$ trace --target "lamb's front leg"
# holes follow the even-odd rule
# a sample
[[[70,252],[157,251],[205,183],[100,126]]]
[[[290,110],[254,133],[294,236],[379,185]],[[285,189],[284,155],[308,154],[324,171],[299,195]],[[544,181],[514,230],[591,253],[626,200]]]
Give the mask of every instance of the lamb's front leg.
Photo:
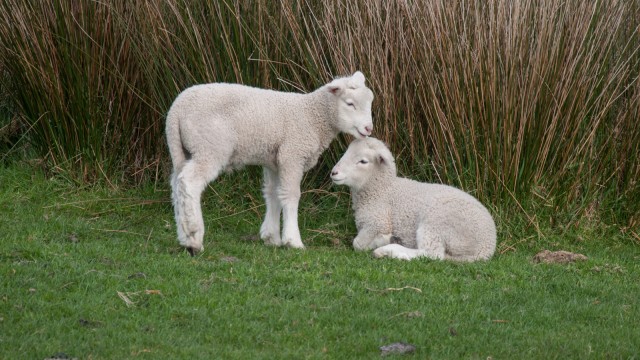
[[[430,231],[428,226],[424,223],[419,225],[416,233],[417,239],[417,249],[408,248],[399,244],[389,244],[378,248],[372,253],[376,258],[387,257],[405,260],[411,260],[415,258],[424,257],[439,260],[445,259],[445,247],[441,237],[437,236],[434,232]]]
[[[363,251],[366,250],[371,250],[391,243],[392,233],[384,234],[380,232],[373,229],[362,229],[354,239],[353,244],[354,249]]]
[[[263,170],[264,176],[263,193],[266,205],[266,212],[265,217],[260,229],[260,237],[266,244],[278,246],[282,245],[280,234],[280,217],[282,208],[277,192],[279,182],[278,175],[276,172],[266,167]]]
[[[422,249],[413,249],[405,247],[399,244],[389,244],[378,248],[374,250],[373,254],[376,258],[387,257],[404,260],[409,260],[420,257],[429,257],[428,252]]]
[[[298,207],[301,194],[300,189],[300,185],[303,173],[302,166],[299,167],[281,167],[279,170],[279,181],[280,185],[278,189],[278,198],[282,207],[283,213],[283,225],[282,240],[281,244],[294,248],[305,248],[302,242],[298,225]]]

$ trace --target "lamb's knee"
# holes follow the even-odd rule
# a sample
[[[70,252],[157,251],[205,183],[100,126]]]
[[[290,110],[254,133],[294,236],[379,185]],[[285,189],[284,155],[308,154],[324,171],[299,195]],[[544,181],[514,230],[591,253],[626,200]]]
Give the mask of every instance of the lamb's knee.
[[[366,242],[360,238],[357,237],[353,239],[352,245],[355,251],[361,251],[370,250],[374,248],[370,247],[370,243]]]
[[[299,186],[290,186],[286,187],[279,187],[277,193],[278,199],[283,206],[289,206],[293,205],[297,206],[299,202],[301,196],[301,192]]]
[[[201,169],[194,163],[190,161],[183,168],[179,173],[175,175],[175,188],[180,191],[182,191],[190,195],[202,192],[206,186],[207,182],[208,182]]]
[[[272,204],[279,204],[279,201],[275,188],[268,188],[265,186],[262,191],[263,197],[267,205],[268,206]]]
[[[178,172],[174,171],[171,174],[170,179],[170,183],[172,190],[174,190],[177,184],[177,180]]]
[[[366,231],[361,231],[361,233],[356,236],[353,241],[353,245],[354,249],[358,251],[369,250],[375,249],[389,244],[392,236],[391,234],[378,234],[372,238],[367,236]]]
[[[263,187],[262,192],[263,196],[266,201],[269,201],[273,199],[277,199],[276,187],[275,187],[270,184],[264,184]]]

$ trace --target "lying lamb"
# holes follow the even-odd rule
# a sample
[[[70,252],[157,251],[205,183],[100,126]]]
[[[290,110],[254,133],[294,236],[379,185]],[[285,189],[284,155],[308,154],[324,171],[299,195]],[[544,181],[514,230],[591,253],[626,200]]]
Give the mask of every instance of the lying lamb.
[[[298,226],[297,213],[300,196],[300,183],[304,173],[316,164],[319,157],[339,132],[349,133],[357,138],[363,138],[371,134],[373,127],[371,113],[373,94],[365,85],[365,77],[360,71],[351,76],[337,79],[309,94],[286,93],[234,84],[218,83],[193,86],[182,92],[174,101],[167,115],[166,134],[173,165],[171,181],[172,195],[179,241],[191,254],[203,250],[204,224],[201,211],[200,197],[207,184],[216,179],[222,171],[240,168],[245,165],[262,165],[264,169],[264,195],[266,202],[266,215],[259,234],[267,244],[304,248]],[[283,231],[280,237],[280,215],[283,211]]]
[[[375,249],[374,257],[388,257],[408,260],[418,257],[426,257],[434,259],[447,259],[459,261],[487,260],[494,254],[496,243],[496,230],[494,222],[487,209],[472,196],[460,190],[446,185],[422,183],[408,179],[397,177],[394,158],[388,148],[379,140],[372,138],[353,140],[346,152],[332,170],[331,177],[334,183],[340,185],[344,184],[350,187],[358,234],[352,243],[356,250]]]

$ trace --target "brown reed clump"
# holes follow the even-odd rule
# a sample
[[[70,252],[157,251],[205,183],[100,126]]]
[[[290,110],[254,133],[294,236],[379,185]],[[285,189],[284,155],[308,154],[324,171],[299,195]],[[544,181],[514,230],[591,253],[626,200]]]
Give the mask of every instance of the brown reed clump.
[[[166,158],[163,136],[164,113],[178,92],[191,84],[216,81],[236,82],[290,91],[309,91],[336,76],[362,69],[376,95],[374,113],[376,129],[374,134],[391,144],[404,173],[420,179],[449,183],[470,191],[487,202],[536,199],[547,207],[586,212],[605,203],[620,206],[620,216],[637,225],[640,199],[640,125],[640,0],[580,1],[484,1],[412,0],[391,1],[305,0],[259,1],[226,0],[206,2],[167,0],[92,2],[38,2],[7,0],[0,3],[0,68],[7,83],[8,107],[28,124],[30,141],[53,170],[63,171],[80,180],[91,181],[102,178],[140,180],[157,176]],[[325,171],[340,155],[347,139],[340,139],[324,157],[313,178],[319,185]]]

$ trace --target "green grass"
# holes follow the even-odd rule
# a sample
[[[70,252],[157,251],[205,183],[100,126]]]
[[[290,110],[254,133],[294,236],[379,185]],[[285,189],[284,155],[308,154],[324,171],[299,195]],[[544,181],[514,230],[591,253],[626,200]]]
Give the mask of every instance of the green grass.
[[[380,346],[400,341],[416,345],[416,358],[561,358],[638,358],[640,349],[640,302],[640,248],[632,233],[582,227],[564,231],[545,230],[544,236],[532,242],[525,239],[534,230],[518,227],[512,211],[498,219],[500,241],[497,256],[487,263],[461,264],[423,260],[408,262],[373,259],[369,253],[356,253],[347,245],[356,232],[348,208],[349,195],[334,188],[331,193],[305,192],[301,206],[301,227],[307,249],[303,251],[268,247],[251,237],[257,233],[263,209],[254,169],[221,178],[204,195],[207,231],[204,254],[191,259],[177,244],[168,190],[160,185],[135,191],[94,188],[79,189],[58,179],[47,179],[39,173],[17,165],[0,168],[0,208],[0,358],[44,358],[61,352],[76,358],[227,358],[234,359],[317,358],[377,358]],[[589,261],[567,265],[533,264],[532,255],[544,248],[574,251],[588,255]]]

